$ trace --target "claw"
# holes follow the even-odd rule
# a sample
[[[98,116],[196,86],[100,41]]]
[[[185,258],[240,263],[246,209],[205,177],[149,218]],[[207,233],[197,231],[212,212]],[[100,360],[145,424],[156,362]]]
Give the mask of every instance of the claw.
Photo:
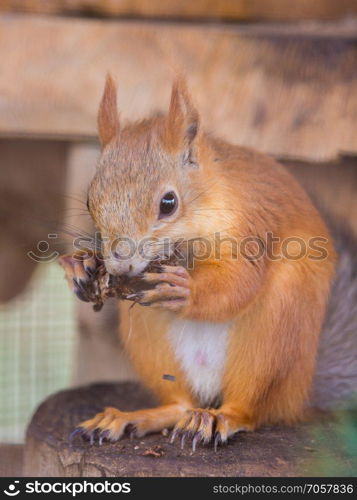
[[[89,300],[84,293],[83,293],[81,289],[77,288],[76,290],[75,288],[75,293],[78,298],[82,301],[87,302],[89,302]]]
[[[216,454],[218,446],[218,445],[223,443],[222,442],[222,441],[220,433],[216,432],[215,434],[214,441],[214,450]]]
[[[73,281],[76,286],[83,292],[85,293],[86,291],[86,282],[79,278],[73,278]]]
[[[222,446],[227,444],[228,442],[227,437],[225,436],[222,437],[222,435],[220,432],[216,432],[215,434],[214,441],[214,451],[217,452],[218,445],[220,445]]]
[[[202,440],[203,436],[203,435],[202,431],[197,431],[199,432],[196,432],[193,438],[192,443],[192,448],[193,454],[196,450],[196,446],[198,442],[199,443]]]
[[[131,294],[130,294],[126,296],[126,299],[130,299],[128,300],[135,299],[139,299],[143,297],[143,292],[139,292]]]
[[[94,277],[95,273],[95,269],[88,266],[85,266],[85,270],[86,272],[91,278]]]
[[[188,437],[189,432],[184,432],[181,437],[180,445],[181,449],[184,449],[185,442],[186,440],[187,435]]]
[[[84,440],[89,441],[92,445],[92,436],[94,435],[94,431],[86,430],[84,428],[81,435]]]
[[[99,439],[98,442],[100,446],[103,444],[103,440],[107,439],[109,435],[109,431],[107,429],[106,431],[102,431],[99,435]]]
[[[83,301],[88,302],[90,301],[90,296],[92,295],[93,291],[93,284],[80,278],[73,278],[73,282],[75,286],[75,292],[78,298]]]
[[[171,445],[175,440],[179,432],[178,428],[174,428],[171,435],[170,440]]]
[[[83,428],[81,427],[77,427],[71,432],[68,439],[70,444],[71,443],[72,443],[76,435],[83,432]]]

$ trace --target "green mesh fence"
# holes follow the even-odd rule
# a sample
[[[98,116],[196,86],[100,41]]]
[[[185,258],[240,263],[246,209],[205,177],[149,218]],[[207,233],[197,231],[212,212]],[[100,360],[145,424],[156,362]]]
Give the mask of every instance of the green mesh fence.
[[[55,263],[38,265],[37,272],[24,293],[9,303],[0,307],[0,443],[14,443],[23,441],[26,425],[37,405],[48,395],[67,386],[70,381],[75,337],[74,300],[63,278],[63,270]]]

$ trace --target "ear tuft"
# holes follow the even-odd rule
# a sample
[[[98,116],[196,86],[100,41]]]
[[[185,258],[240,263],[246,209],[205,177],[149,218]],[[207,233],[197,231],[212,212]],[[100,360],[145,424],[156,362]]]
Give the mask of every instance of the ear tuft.
[[[166,129],[168,146],[174,149],[182,148],[184,150],[189,150],[193,148],[193,144],[197,135],[199,127],[199,114],[192,103],[185,80],[181,75],[175,79],[172,88],[170,105],[167,120],[167,125]]]
[[[118,134],[120,129],[119,118],[117,107],[117,97],[116,86],[114,80],[109,73],[107,76],[104,90],[99,108],[97,120],[98,126],[99,137],[102,148],[103,148],[112,140],[114,136]]]

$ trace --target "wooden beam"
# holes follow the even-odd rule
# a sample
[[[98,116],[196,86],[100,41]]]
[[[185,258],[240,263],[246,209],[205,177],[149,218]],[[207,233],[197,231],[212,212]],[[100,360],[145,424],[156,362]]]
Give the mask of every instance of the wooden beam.
[[[117,17],[134,17],[176,19],[204,19],[239,20],[250,21],[254,20],[289,21],[307,19],[317,19],[321,20],[336,19],[357,13],[357,0],[296,0],[292,1],[280,0],[182,0],[77,0],[53,0],[49,1],[37,0],[0,0],[0,9],[7,11],[53,14],[76,14],[80,13],[100,16]]]
[[[111,71],[118,81],[119,104],[123,120],[135,120],[167,109],[172,78],[176,71],[186,74],[205,127],[232,142],[255,148],[277,156],[315,160],[331,160],[341,152],[357,153],[357,64],[356,23],[287,27],[253,27],[245,28],[138,22],[120,22],[13,15],[1,15],[0,20],[0,54],[2,65],[0,76],[0,135],[78,138],[96,139],[96,114],[106,72]]]

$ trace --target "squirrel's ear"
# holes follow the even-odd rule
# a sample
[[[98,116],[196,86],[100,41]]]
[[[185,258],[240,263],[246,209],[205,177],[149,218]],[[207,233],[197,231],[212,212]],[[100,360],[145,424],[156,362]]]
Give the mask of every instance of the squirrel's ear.
[[[106,146],[114,136],[118,134],[120,129],[118,112],[117,107],[117,97],[116,86],[114,81],[110,74],[108,74],[106,80],[105,86],[100,105],[97,118],[99,137],[102,148]]]
[[[199,115],[192,103],[185,81],[183,77],[177,77],[173,84],[169,110],[167,118],[166,135],[168,146],[173,149],[177,149],[181,148],[186,158],[190,159],[193,156],[194,144],[199,128]]]

